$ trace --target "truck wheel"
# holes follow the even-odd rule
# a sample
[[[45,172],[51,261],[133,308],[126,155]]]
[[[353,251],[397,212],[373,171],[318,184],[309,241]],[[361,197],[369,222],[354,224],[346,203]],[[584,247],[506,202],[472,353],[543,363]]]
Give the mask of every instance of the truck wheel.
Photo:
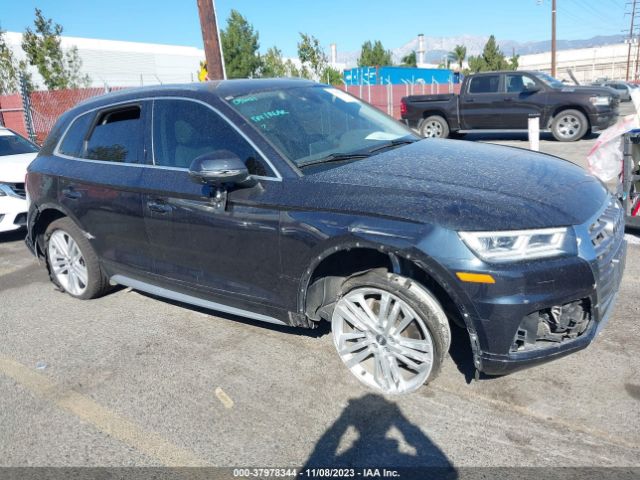
[[[449,127],[447,121],[442,117],[438,115],[434,115],[426,118],[420,123],[419,130],[421,135],[426,138],[447,138],[449,135]]]
[[[335,346],[343,362],[359,381],[383,394],[402,394],[414,391],[437,376],[444,357],[449,348],[451,335],[446,314],[434,296],[421,285],[410,279],[385,272],[371,272],[348,279],[344,284],[332,315],[332,334]]]
[[[44,236],[47,265],[51,279],[56,286],[75,298],[84,299],[96,298],[105,294],[110,289],[108,280],[102,271],[97,254],[81,230],[71,219],[65,217],[52,222],[47,228]]]
[[[570,109],[558,113],[554,119],[552,125],[552,134],[557,141],[566,142],[576,141],[582,138],[587,132],[589,125],[588,120],[582,112]]]

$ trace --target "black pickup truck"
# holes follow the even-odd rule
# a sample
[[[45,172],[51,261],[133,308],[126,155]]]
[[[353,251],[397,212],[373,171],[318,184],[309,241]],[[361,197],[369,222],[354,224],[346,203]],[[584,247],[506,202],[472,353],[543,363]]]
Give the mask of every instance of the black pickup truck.
[[[402,98],[401,115],[408,125],[419,130],[423,136],[445,138],[452,134],[461,134],[474,130],[493,131],[516,130],[527,130],[528,118],[533,115],[540,116],[540,131],[550,131],[558,141],[577,141],[590,131],[602,130],[616,122],[618,116],[619,96],[611,89],[602,87],[568,86],[544,73],[532,71],[482,72],[466,77],[463,82],[460,94],[428,95],[415,95]]]

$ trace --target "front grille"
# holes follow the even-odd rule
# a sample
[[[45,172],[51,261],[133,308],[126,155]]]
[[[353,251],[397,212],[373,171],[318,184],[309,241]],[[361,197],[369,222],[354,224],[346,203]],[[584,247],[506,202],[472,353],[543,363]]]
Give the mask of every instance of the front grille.
[[[21,198],[26,198],[26,196],[25,183],[9,183],[8,186],[11,189],[15,195],[20,197]]]
[[[616,287],[617,267],[616,262],[613,261],[619,249],[624,237],[624,219],[623,210],[615,199],[612,199],[606,209],[594,223],[590,226],[589,231],[590,237],[596,253],[596,260],[598,271],[598,294],[600,305],[604,306],[612,296]]]

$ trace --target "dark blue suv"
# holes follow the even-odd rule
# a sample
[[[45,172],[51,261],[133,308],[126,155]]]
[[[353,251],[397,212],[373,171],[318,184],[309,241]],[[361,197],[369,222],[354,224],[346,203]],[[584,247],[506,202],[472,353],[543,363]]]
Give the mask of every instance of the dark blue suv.
[[[28,172],[27,190],[30,201],[27,244],[46,264],[52,280],[60,289],[79,299],[96,298],[118,284],[189,304],[272,323],[312,328],[322,321],[330,321],[335,346],[344,363],[361,382],[385,393],[409,393],[436,376],[450,343],[450,325],[467,329],[477,371],[500,374],[567,355],[588,345],[607,321],[621,279],[626,251],[622,210],[603,185],[578,167],[560,159],[523,150],[458,141],[423,139],[381,112],[336,88],[300,80],[237,80],[121,91],[85,102],[62,115]]]

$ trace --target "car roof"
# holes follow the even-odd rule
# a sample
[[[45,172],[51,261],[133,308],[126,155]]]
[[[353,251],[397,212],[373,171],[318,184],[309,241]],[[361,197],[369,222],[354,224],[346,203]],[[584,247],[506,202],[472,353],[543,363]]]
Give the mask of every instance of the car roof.
[[[123,101],[133,100],[143,98],[172,95],[198,97],[210,95],[222,98],[232,97],[276,89],[287,89],[322,85],[312,81],[295,78],[276,78],[272,79],[241,79],[225,80],[180,84],[172,84],[141,87],[119,90],[92,98],[79,103],[73,110],[85,110]]]

